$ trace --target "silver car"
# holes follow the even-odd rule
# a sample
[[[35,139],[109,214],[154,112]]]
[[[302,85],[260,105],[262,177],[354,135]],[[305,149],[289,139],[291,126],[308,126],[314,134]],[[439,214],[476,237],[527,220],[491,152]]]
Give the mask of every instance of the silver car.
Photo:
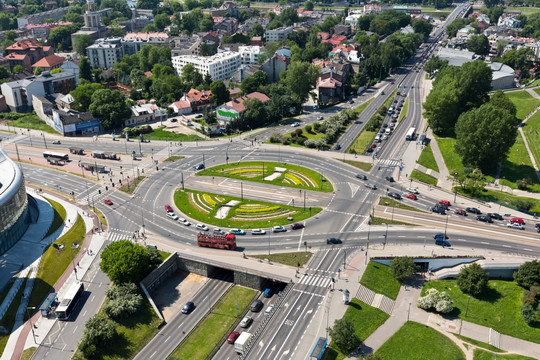
[[[376,185],[371,183],[367,183],[366,182],[365,187],[371,188],[369,189],[375,190],[377,189]]]

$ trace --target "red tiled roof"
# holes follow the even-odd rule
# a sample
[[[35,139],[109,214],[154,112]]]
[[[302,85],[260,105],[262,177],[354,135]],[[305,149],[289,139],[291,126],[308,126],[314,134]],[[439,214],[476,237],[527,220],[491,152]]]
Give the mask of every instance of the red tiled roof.
[[[179,109],[184,109],[191,108],[191,104],[187,101],[183,100],[180,100],[175,102],[168,106],[171,107],[174,105]]]
[[[63,58],[54,54],[53,54],[40,59],[39,61],[32,65],[32,67],[50,68],[56,66],[65,62],[66,60]]]
[[[335,35],[328,39],[324,39],[320,42],[326,43],[326,42],[330,43],[335,46],[339,45],[341,42],[347,39],[347,37],[343,35]]]
[[[147,71],[143,73],[146,75],[144,76],[148,77],[152,77],[153,75],[151,71]]]
[[[164,32],[146,32],[148,33],[140,32],[133,32],[126,34],[123,39],[134,39],[134,40],[138,39],[142,39],[147,40],[151,38],[169,38],[168,34]]]
[[[259,92],[255,92],[248,94],[239,98],[237,98],[228,102],[223,105],[227,106],[232,107],[239,113],[240,113],[246,110],[246,107],[244,105],[244,101],[248,99],[258,99],[264,103],[270,100],[268,96]]]
[[[195,102],[203,101],[207,101],[209,100],[211,95],[211,91],[209,90],[204,90],[200,91],[192,88],[186,95],[186,97],[190,102],[197,101]]]
[[[6,48],[6,50],[11,51],[23,50],[33,48],[39,48],[43,47],[40,43],[32,39],[24,39],[19,41],[18,41]]]
[[[343,84],[339,81],[335,79],[331,78],[326,78],[328,79],[321,80],[319,83],[318,87],[321,88],[335,88],[343,86],[341,85]]]
[[[16,60],[23,60],[29,55],[23,54],[9,53],[11,54],[6,55],[6,57],[5,58],[9,60],[9,59]]]

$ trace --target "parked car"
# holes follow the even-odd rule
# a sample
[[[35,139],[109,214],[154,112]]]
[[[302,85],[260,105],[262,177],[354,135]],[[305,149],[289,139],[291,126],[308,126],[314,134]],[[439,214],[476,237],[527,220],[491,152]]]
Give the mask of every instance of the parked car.
[[[237,338],[239,337],[240,333],[237,331],[233,331],[229,336],[227,339],[227,343],[232,344],[234,344]]]
[[[296,230],[304,228],[304,224],[300,223],[294,223],[291,226],[291,228],[292,230]]]
[[[193,310],[195,307],[194,303],[192,301],[188,301],[184,306],[181,311],[184,314],[188,314],[193,311]]]
[[[481,214],[481,211],[478,209],[473,207],[469,207],[465,209],[467,210],[465,211],[476,214]]]
[[[500,214],[496,213],[488,213],[487,215],[491,217],[493,219],[499,220],[503,220],[503,218]]]
[[[327,240],[327,244],[342,244],[342,240],[338,238],[328,238]]]
[[[417,200],[417,196],[413,194],[408,193],[407,195],[406,193],[406,197],[413,200]]]
[[[245,328],[249,326],[252,322],[253,320],[250,316],[246,316],[241,320],[240,325],[240,327]]]
[[[523,219],[518,217],[515,217],[510,219],[510,223],[516,223],[524,225],[525,223]]]
[[[109,205],[113,205],[113,203],[110,199],[106,198],[105,197],[104,202],[105,204]]]
[[[507,224],[507,227],[512,228],[523,230],[525,229],[523,225],[519,223],[515,222],[511,222]]]
[[[240,229],[232,229],[231,228],[230,233],[237,235],[244,235],[247,233],[244,230]]]
[[[287,230],[282,226],[274,226],[273,228],[273,232],[286,232]]]
[[[257,299],[252,303],[250,308],[251,312],[259,312],[263,305],[263,302],[261,300]]]
[[[367,183],[366,182],[365,187],[371,188],[369,189],[375,190],[377,189],[376,185],[371,183]]]
[[[166,211],[169,212],[173,212],[173,210],[170,205],[166,204],[164,206]]]
[[[299,127],[300,125],[300,123],[299,122],[295,122],[290,126],[295,127]]]
[[[170,217],[172,219],[177,221],[179,219],[177,215],[173,213],[169,212],[168,211],[167,216]]]
[[[202,163],[197,164],[194,168],[196,170],[201,170],[205,169],[205,165]]]
[[[416,188],[408,187],[410,188],[405,189],[409,192],[413,194],[419,194],[419,192],[417,188]]]
[[[487,223],[491,223],[493,222],[490,216],[484,215],[478,215],[477,218],[478,221],[487,222]]]
[[[206,225],[198,223],[197,225],[196,223],[196,228],[197,230],[208,231],[209,229]]]
[[[536,228],[540,228],[540,223],[536,223],[535,226]]]
[[[465,210],[461,209],[456,209],[454,212],[455,214],[464,216],[468,216],[467,212]]]
[[[390,192],[389,191],[388,196],[393,198],[397,200],[401,200],[402,199],[401,195],[395,192]]]
[[[254,235],[262,235],[266,234],[266,231],[263,229],[252,229],[251,234]]]
[[[386,176],[386,180],[390,182],[394,182],[395,181],[393,177],[391,176]]]
[[[333,150],[338,151],[341,149],[341,145],[339,144],[335,144],[333,148]]]
[[[356,174],[355,177],[362,180],[367,180],[367,176],[363,174]]]

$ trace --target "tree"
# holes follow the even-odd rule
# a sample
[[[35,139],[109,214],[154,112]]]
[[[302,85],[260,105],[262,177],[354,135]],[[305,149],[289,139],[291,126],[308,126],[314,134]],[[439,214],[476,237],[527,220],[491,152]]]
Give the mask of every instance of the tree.
[[[108,25],[107,32],[108,36],[113,37],[122,37],[124,36],[124,32],[121,26],[115,19],[109,26]]]
[[[86,48],[91,45],[94,44],[94,41],[89,35],[85,34],[79,34],[81,35],[76,35],[74,39],[73,49],[81,56],[86,56]]]
[[[229,92],[222,80],[215,80],[217,81],[213,81],[210,85],[210,90],[212,94],[211,97],[214,102],[215,102],[216,106],[218,106],[228,101],[230,97],[230,96]]]
[[[426,291],[426,295],[418,298],[417,306],[422,309],[427,310],[433,309],[437,312],[442,313],[450,313],[453,309],[453,302],[449,295],[445,292],[440,292],[435,288],[431,288]]]
[[[432,29],[432,25],[428,22],[421,19],[416,19],[412,22],[412,26],[415,32],[416,33],[423,34],[425,38],[429,37],[429,33],[430,35]]]
[[[158,8],[159,2],[159,0],[138,0],[136,6],[139,9],[154,9]]]
[[[21,65],[15,65],[12,70],[12,74],[16,74],[24,71],[24,67]]]
[[[443,68],[448,65],[448,60],[445,60],[441,59],[437,56],[433,56],[425,63],[424,68],[425,71],[430,74],[434,73],[434,72]]]
[[[488,8],[490,8],[499,4],[503,1],[500,0],[484,0],[484,5]]]
[[[202,84],[203,81],[203,77],[201,73],[196,69],[194,65],[190,64],[188,64],[183,67],[182,66],[181,75],[181,80],[185,83],[192,88],[195,88]]]
[[[247,99],[243,102],[246,109],[241,120],[242,122],[238,124],[237,128],[242,129],[246,129],[249,127],[253,129],[260,127],[266,124],[268,120],[268,112],[264,104],[258,99],[255,98],[251,99]]]
[[[521,265],[518,269],[514,274],[514,280],[522,287],[528,289],[534,286],[540,286],[540,262],[537,260],[532,260]]]
[[[139,282],[145,276],[149,269],[149,258],[148,253],[144,247],[135,244],[128,240],[121,240],[110,244],[102,251],[100,267],[103,272],[107,274],[110,279],[115,283]]]
[[[79,67],[79,78],[85,80],[89,81],[91,82],[93,78],[91,70],[91,67],[88,58],[84,57],[83,56],[80,60]]]
[[[249,33],[251,37],[258,36],[263,36],[264,34],[264,29],[261,24],[257,22],[251,28],[249,32]]]
[[[457,284],[462,292],[476,297],[483,293],[488,287],[488,276],[479,264],[475,263],[471,265],[463,267],[460,272],[459,276],[457,278]]]
[[[34,75],[40,75],[43,71],[43,69],[39,66],[37,66],[34,70]]]
[[[2,49],[5,49],[15,43],[15,39],[17,38],[17,34],[16,32],[12,30],[8,30],[7,32],[6,30],[4,37],[4,41],[1,43]]]
[[[488,38],[484,35],[471,35],[469,39],[467,41],[467,46],[468,50],[473,52],[478,55],[487,55],[489,52],[490,46]]]
[[[360,346],[361,342],[357,335],[355,330],[354,325],[351,321],[345,318],[340,319],[334,321],[334,326],[328,329],[329,334],[336,345],[342,353],[347,354],[351,353],[354,349]]]
[[[447,32],[449,38],[452,38],[456,36],[457,32],[470,22],[469,20],[462,18],[457,18],[451,22],[446,28],[446,34]]]
[[[154,17],[154,24],[158,30],[162,31],[166,27],[171,24],[170,16],[166,14],[159,14]]]
[[[63,71],[64,70],[60,67],[58,68],[56,68],[50,71],[50,74],[62,73]]]
[[[101,314],[96,314],[86,322],[85,327],[81,341],[81,343],[86,343],[95,345],[108,344],[112,341],[113,338],[116,333],[115,327],[111,321],[107,319],[105,315]]]
[[[414,274],[416,266],[412,258],[407,256],[402,257],[397,257],[392,260],[390,264],[390,270],[393,275],[397,280],[401,282],[407,278],[408,278]]]
[[[74,100],[72,107],[76,110],[81,111],[87,111],[90,106],[92,102],[92,96],[95,92],[105,88],[101,84],[97,83],[84,83],[79,85],[76,89],[72,90],[70,94],[73,96]]]
[[[80,24],[71,24],[73,25],[61,26],[52,29],[49,34],[47,42],[52,45],[59,50],[65,51],[71,49],[71,34],[74,33],[80,29]]]
[[[304,3],[304,10],[311,11],[314,9],[314,3],[310,0],[309,0]]]
[[[106,129],[112,129],[124,126],[124,121],[132,115],[130,107],[126,103],[124,99],[124,95],[120,92],[116,90],[103,89],[95,92],[92,96],[92,102],[88,110],[95,116],[99,116],[101,125]]]
[[[287,87],[292,98],[296,100],[300,103],[304,103],[308,98],[310,91],[315,88],[316,82],[320,74],[320,69],[310,63],[296,62],[292,62],[287,70],[280,74],[281,79],[285,85]]]
[[[124,284],[115,284],[106,291],[106,295],[109,300],[105,305],[104,308],[105,313],[110,317],[115,319],[122,318],[126,318],[135,313],[139,310],[142,304],[143,298],[138,292],[137,286],[133,283],[126,283]],[[154,249],[157,253],[159,258],[159,252]]]
[[[0,79],[6,79],[10,77],[10,73],[9,72],[4,66],[0,66]]]

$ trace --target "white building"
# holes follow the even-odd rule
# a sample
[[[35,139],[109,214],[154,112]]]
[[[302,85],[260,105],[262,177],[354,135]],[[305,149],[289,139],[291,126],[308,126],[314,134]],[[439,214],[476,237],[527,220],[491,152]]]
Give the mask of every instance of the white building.
[[[98,68],[105,69],[112,68],[116,62],[120,62],[123,56],[123,51],[120,37],[113,38],[108,38],[100,39],[90,46],[86,48],[88,56],[89,61],[92,68]]]
[[[172,63],[175,70],[180,77],[182,69],[185,65],[191,64],[203,75],[209,74],[212,80],[224,80],[230,78],[232,74],[236,71],[241,64],[241,56],[239,52],[225,51],[208,57],[191,55],[183,55],[172,57]]]
[[[238,51],[239,52],[241,56],[242,64],[257,64],[259,55],[261,53],[261,49],[260,46],[239,46]]]
[[[266,30],[265,33],[265,37],[267,42],[272,41],[276,41],[276,42],[284,40],[288,38],[288,34],[294,31],[292,26],[289,27],[284,27],[271,30]]]

